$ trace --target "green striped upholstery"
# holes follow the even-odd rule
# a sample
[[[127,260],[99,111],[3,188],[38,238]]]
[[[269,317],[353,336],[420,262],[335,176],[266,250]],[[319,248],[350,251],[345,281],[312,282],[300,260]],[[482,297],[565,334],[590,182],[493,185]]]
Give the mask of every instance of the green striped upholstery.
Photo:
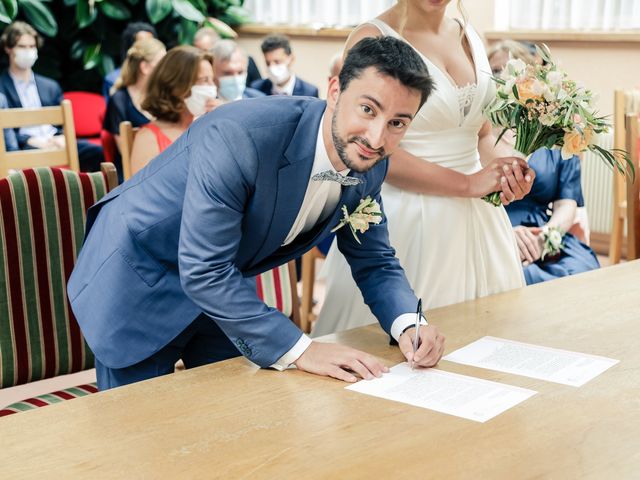
[[[24,411],[35,409],[41,407],[84,396],[97,392],[97,387],[96,383],[91,383],[58,391],[24,400],[19,402],[14,403],[0,410],[0,417],[5,416]]]
[[[73,171],[46,167],[20,171],[0,180],[0,389],[91,368],[93,364],[93,357],[84,340],[69,305],[66,294],[66,285],[84,237],[86,210],[107,192],[107,181],[104,173],[78,173]]]
[[[268,305],[279,310],[287,316],[292,317],[293,310],[292,301],[291,281],[288,266],[288,264],[284,264],[260,275],[256,277],[257,291],[259,297]]]

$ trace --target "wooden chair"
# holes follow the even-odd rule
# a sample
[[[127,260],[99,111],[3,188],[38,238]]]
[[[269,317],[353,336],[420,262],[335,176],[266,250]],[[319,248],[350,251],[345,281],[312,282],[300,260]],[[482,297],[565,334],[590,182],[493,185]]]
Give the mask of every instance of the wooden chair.
[[[316,247],[315,247],[303,255],[302,260],[302,286],[301,309],[300,317],[301,319],[301,328],[304,332],[309,333],[313,322],[317,318],[313,312],[313,297],[315,278],[315,264],[317,259],[325,258],[322,252]]]
[[[619,263],[621,257],[624,234],[624,228],[625,220],[628,216],[627,209],[627,189],[626,178],[614,169],[613,180],[613,211],[609,253],[609,259],[611,264]],[[638,115],[640,112],[640,90],[632,90],[626,91],[620,90],[616,90],[614,94],[614,115],[613,119],[614,135],[614,148],[619,149],[626,149],[626,121],[625,116],[628,114],[634,114]],[[640,174],[636,168],[636,175]]]
[[[7,128],[16,128],[43,124],[62,125],[65,142],[65,149],[32,149],[7,152],[3,134],[0,136],[0,178],[8,176],[10,170],[15,170],[33,167],[45,166],[52,167],[66,167],[79,173],[79,163],[72,109],[70,100],[63,100],[60,106],[36,108],[22,108],[0,109],[0,129]]]
[[[0,242],[3,246],[0,258],[0,393],[6,401],[12,387],[93,368],[94,358],[83,338],[67,299],[66,285],[84,238],[84,229],[87,209],[117,184],[117,175],[113,163],[102,163],[102,172],[81,173],[65,169],[45,167],[23,170],[0,179]],[[86,395],[96,391],[95,383],[53,391],[39,389],[43,394],[14,403],[0,410],[0,417]]]
[[[638,142],[639,118],[637,114],[633,113],[625,116],[625,126],[626,136],[625,149],[628,153],[636,173],[636,177],[633,184],[627,184],[626,194],[627,232],[627,260],[640,259],[640,166],[638,150],[640,146]]]
[[[123,172],[123,177],[126,182],[132,175],[131,160],[131,153],[134,140],[139,128],[133,128],[133,127],[130,121],[122,121],[119,126],[121,149],[121,153]]]

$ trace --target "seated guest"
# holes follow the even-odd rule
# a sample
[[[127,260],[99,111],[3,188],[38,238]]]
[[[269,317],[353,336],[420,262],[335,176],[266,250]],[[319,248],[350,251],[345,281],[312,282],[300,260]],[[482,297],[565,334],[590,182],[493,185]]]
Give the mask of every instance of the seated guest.
[[[270,35],[263,40],[261,47],[269,73],[269,79],[258,80],[251,84],[251,87],[261,91],[267,95],[282,95],[307,96],[318,97],[318,88],[304,81],[296,76],[291,70],[295,57],[292,52],[289,40],[286,36],[280,35]]]
[[[42,40],[33,27],[26,23],[18,21],[6,27],[1,37],[0,42],[9,59],[9,68],[0,75],[0,92],[4,94],[9,108],[38,108],[50,106],[59,106],[63,99],[63,93],[59,84],[54,80],[34,73],[32,68],[38,57],[38,49],[42,44]],[[60,128],[46,124],[14,129],[20,149],[41,149],[50,148],[57,149],[65,147],[65,139]],[[98,171],[103,160],[102,147],[92,144],[85,140],[78,140],[77,144],[80,166],[83,171]]]
[[[5,145],[5,151],[14,151],[19,150],[17,139],[15,133],[13,129],[8,128],[3,130]],[[4,94],[0,93],[0,109],[4,109],[9,108],[7,100]]]
[[[151,118],[143,109],[141,105],[144,98],[148,78],[156,65],[166,53],[164,45],[158,40],[152,38],[136,41],[129,50],[122,67],[121,74],[112,88],[112,94],[108,102],[102,127],[114,135],[120,152],[121,146],[119,131],[121,121],[130,121],[134,127],[139,127],[149,122]]]
[[[216,31],[216,30],[210,27],[203,27],[195,32],[193,44],[196,47],[211,53],[215,44],[221,39],[220,35]],[[246,82],[246,86],[249,87],[251,83],[262,78],[253,58],[251,56],[247,56],[248,60]]]
[[[539,149],[531,157],[528,164],[537,173],[530,193],[521,200],[515,201],[505,207],[514,229],[527,285],[532,284],[599,268],[599,263],[593,250],[579,240],[568,231],[572,225],[576,214],[576,208],[584,205],[581,187],[579,157],[575,156],[567,160],[562,160],[560,150]],[[558,255],[545,256],[542,260],[543,247],[546,230],[553,227],[559,229],[560,233],[564,233],[562,240],[563,248]],[[551,215],[547,212],[552,202]]]
[[[127,55],[127,52],[136,41],[148,38],[157,38],[157,32],[153,26],[144,22],[134,22],[129,24],[128,24],[121,34],[121,43],[120,47],[121,51],[120,56],[120,62],[123,63]],[[120,75],[121,67],[120,66],[105,76],[102,91],[104,97],[108,101],[110,95],[110,91],[116,81]]]
[[[131,161],[132,173],[137,172],[181,135],[192,122],[194,118],[201,115],[212,108],[211,104],[207,105],[207,100],[216,98],[216,89],[213,79],[213,57],[209,53],[191,46],[182,46],[171,49],[158,64],[150,76],[147,86],[147,94],[141,106],[155,118],[152,122],[142,126],[136,136],[132,148]]]
[[[212,52],[214,60],[214,77],[218,92],[218,98],[224,102],[236,101],[235,100],[265,96],[265,94],[253,88],[246,87],[247,63],[247,55],[233,40],[221,40],[215,44]]]

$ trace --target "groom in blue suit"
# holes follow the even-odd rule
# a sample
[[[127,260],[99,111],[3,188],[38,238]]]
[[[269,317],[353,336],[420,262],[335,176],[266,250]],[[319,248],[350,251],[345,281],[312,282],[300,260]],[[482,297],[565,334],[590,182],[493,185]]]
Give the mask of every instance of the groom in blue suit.
[[[283,369],[294,363],[301,370],[349,381],[381,375],[387,369],[373,356],[345,346],[312,341],[280,312],[267,306],[257,297],[254,276],[297,257],[321,241],[344,218],[343,207],[351,214],[367,196],[381,204],[380,189],[387,170],[387,158],[398,145],[411,120],[433,89],[424,61],[406,44],[391,37],[361,40],[349,53],[339,78],[330,82],[327,102],[318,99],[271,97],[236,102],[220,107],[197,121],[181,137],[130,180],[114,190],[88,211],[86,239],[67,287],[71,305],[85,337],[95,355],[99,389],[105,389],[169,373],[180,357],[188,368],[243,354],[259,366]],[[444,339],[433,325],[420,329],[421,345],[414,353],[411,342],[417,301],[389,244],[386,220],[371,215],[353,233],[349,224],[338,230],[337,241],[367,302],[387,333],[397,340],[407,359],[426,367],[436,364],[442,355]]]

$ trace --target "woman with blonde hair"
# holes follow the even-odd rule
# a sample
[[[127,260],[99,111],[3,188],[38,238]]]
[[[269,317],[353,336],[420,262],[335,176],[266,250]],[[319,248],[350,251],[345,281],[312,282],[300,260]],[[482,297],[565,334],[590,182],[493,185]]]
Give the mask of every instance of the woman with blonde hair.
[[[213,58],[210,53],[191,46],[181,46],[171,49],[159,62],[148,80],[146,95],[141,107],[155,117],[153,121],[143,126],[136,135],[132,150],[131,161],[132,173],[136,172],[142,168],[152,159],[179,137],[188,127],[196,117],[208,111],[217,105],[213,73]]]
[[[135,42],[128,51],[122,66],[121,73],[111,90],[111,96],[108,102],[103,124],[103,128],[115,136],[119,152],[121,148],[119,133],[120,122],[127,120],[137,127],[148,123],[151,119],[141,106],[145,94],[147,81],[151,73],[156,65],[166,53],[165,44],[154,38],[145,38]]]
[[[481,111],[494,95],[489,66],[482,40],[468,24],[460,1],[457,5],[464,20],[450,18],[444,14],[451,0],[403,0],[371,21],[356,28],[347,41],[345,52],[362,38],[387,35],[403,39],[422,55],[437,88],[414,118],[399,147],[391,157],[382,196],[391,242],[415,292],[426,308],[434,308],[524,286],[524,280],[517,247],[508,217],[503,207],[495,207],[480,198],[486,194],[500,190],[503,204],[523,197],[530,189],[534,174],[523,161],[513,157],[510,150],[501,145],[494,146],[496,140]],[[347,263],[334,244],[327,258],[325,269],[327,276],[327,299],[312,333],[320,335],[355,327],[374,321],[351,277]],[[366,235],[362,235],[363,248],[367,248]]]

